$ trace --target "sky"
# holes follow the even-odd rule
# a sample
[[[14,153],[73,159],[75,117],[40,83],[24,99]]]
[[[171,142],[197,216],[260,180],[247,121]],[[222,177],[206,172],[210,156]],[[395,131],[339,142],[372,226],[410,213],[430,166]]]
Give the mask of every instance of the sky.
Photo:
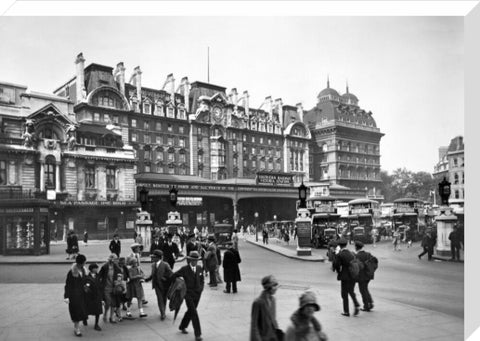
[[[330,86],[343,94],[348,80],[350,92],[358,97],[360,107],[371,112],[384,136],[380,145],[382,170],[390,172],[398,168],[431,173],[438,160],[438,148],[449,144],[451,139],[464,133],[464,17],[443,16],[379,17],[268,16],[260,17],[190,16],[186,17],[0,17],[1,50],[0,55],[0,80],[25,85],[32,91],[51,92],[75,75],[74,59],[82,51],[87,63],[96,63],[115,67],[120,60],[125,63],[127,81],[136,65],[142,69],[142,86],[158,89],[162,87],[168,74],[173,73],[178,85],[182,77],[188,76],[190,82],[207,80],[207,46],[210,52],[210,83],[231,89],[236,87],[239,94],[248,89],[251,107],[259,107],[266,97],[282,98],[284,104],[294,105],[300,102],[307,111],[315,106],[318,93],[325,88],[329,76]]]

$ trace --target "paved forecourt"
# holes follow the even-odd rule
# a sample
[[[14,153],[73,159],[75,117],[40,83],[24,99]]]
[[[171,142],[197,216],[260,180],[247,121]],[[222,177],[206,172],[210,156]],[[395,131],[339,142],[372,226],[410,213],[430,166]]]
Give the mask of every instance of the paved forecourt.
[[[281,328],[286,329],[292,312],[297,308],[299,295],[307,289],[315,292],[322,310],[316,314],[330,340],[433,340],[458,341],[463,340],[463,319],[449,315],[380,298],[375,299],[376,310],[369,313],[361,312],[359,316],[347,318],[340,316],[339,306],[341,301],[338,285],[325,287],[309,286],[300,286],[294,282],[281,284],[276,296],[277,300],[277,319]],[[0,310],[0,340],[50,340],[54,339],[63,340],[75,339],[67,305],[63,301],[64,284],[0,284],[0,300],[6,309]],[[198,307],[204,340],[218,341],[231,340],[249,340],[251,303],[262,291],[259,278],[249,278],[248,273],[242,270],[242,281],[239,286],[238,294],[224,294],[222,284],[215,291],[206,286]],[[92,316],[89,321],[89,326],[83,329],[84,337],[91,339],[116,340],[148,339],[153,338],[157,340],[194,340],[192,326],[188,327],[189,335],[179,334],[178,327],[186,306],[182,305],[177,321],[173,322],[173,312],[168,312],[166,321],[160,321],[154,292],[148,282],[144,287],[146,298],[149,302],[145,310],[149,317],[143,319],[127,320],[115,325],[101,322],[102,332],[94,331]],[[93,260],[103,261],[108,253],[107,244],[93,243],[87,247],[81,247],[81,251]],[[68,263],[63,254],[59,253],[63,246],[59,245],[49,257],[63,257],[56,261]],[[280,253],[282,243],[271,240],[272,250]],[[254,241],[248,247],[254,252],[256,245]],[[134,302],[133,309],[134,316],[139,316]],[[131,241],[125,241],[124,251]],[[318,266],[329,266],[320,262]],[[291,250],[293,245],[283,249]],[[324,253],[325,249],[317,251]],[[288,251],[285,256],[291,255]],[[301,267],[302,261],[298,260]]]

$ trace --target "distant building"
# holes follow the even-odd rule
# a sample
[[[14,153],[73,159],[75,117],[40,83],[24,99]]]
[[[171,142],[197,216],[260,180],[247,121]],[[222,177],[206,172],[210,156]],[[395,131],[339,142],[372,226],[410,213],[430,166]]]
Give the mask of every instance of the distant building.
[[[457,136],[451,140],[449,146],[439,147],[439,161],[434,167],[433,175],[438,183],[445,177],[451,184],[451,193],[450,200],[461,199],[463,200],[465,196],[464,187],[465,174],[464,165],[465,156],[464,155],[464,144],[462,136]]]
[[[305,114],[304,120],[312,134],[312,140],[310,146],[310,179],[314,181],[344,186],[356,190],[365,190],[370,199],[383,200],[383,196],[379,189],[381,184],[380,171],[380,140],[384,135],[377,126],[372,113],[359,107],[357,97],[349,91],[348,84],[344,95],[340,95],[335,89],[331,88],[327,79],[327,87],[319,93],[317,105]]]

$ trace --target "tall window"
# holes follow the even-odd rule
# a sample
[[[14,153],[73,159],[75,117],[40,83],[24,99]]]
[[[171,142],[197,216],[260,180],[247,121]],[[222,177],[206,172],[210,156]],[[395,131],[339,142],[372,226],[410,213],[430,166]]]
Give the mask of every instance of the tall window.
[[[116,180],[115,177],[116,169],[113,167],[107,167],[106,170],[106,175],[107,189],[114,189],[116,188],[115,184]]]
[[[175,118],[174,111],[174,110],[173,106],[169,106],[167,109],[167,117],[171,118]],[[173,174],[172,172],[171,174]]]
[[[184,137],[180,137],[179,140],[179,147],[185,147],[185,139]]]
[[[131,138],[132,142],[136,142],[138,139],[137,133],[133,133],[132,131]]]
[[[457,158],[454,158],[453,161],[453,166],[456,167],[458,166]]]
[[[163,107],[164,106],[160,103],[157,103],[156,108],[154,114],[154,115],[159,116],[164,116]]]
[[[92,166],[87,166],[85,169],[85,186],[86,188],[91,189],[95,188],[95,168]]]
[[[151,114],[151,105],[149,103],[145,103],[144,106],[144,114]]]
[[[164,155],[163,150],[156,150],[156,160],[159,161],[163,161],[164,159]]]
[[[179,154],[179,162],[184,163],[186,160],[186,155],[184,154]]]
[[[146,144],[150,144],[151,142],[151,140],[150,135],[146,134],[144,136],[144,143]]]
[[[455,173],[454,176],[454,184],[458,184],[459,182],[459,177],[457,173]]]
[[[170,124],[169,123],[167,128],[168,132],[173,132],[173,126]]]
[[[174,162],[175,160],[174,153],[173,151],[169,151],[168,156],[168,162]]]
[[[45,166],[44,170],[45,174],[45,184],[47,187],[51,187],[55,186],[55,159],[52,157],[47,157],[45,162]]]
[[[0,185],[6,185],[7,183],[7,179],[6,162],[4,161],[0,161]]]
[[[136,119],[132,119],[131,122],[131,127],[137,127],[137,123]]]
[[[148,150],[144,150],[144,160],[147,161],[151,160],[151,152],[149,148]]]
[[[145,130],[149,130],[150,128],[150,126],[149,121],[145,121],[144,124],[144,128]]]
[[[183,126],[179,126],[179,132],[180,134],[184,134],[185,130],[185,127]]]

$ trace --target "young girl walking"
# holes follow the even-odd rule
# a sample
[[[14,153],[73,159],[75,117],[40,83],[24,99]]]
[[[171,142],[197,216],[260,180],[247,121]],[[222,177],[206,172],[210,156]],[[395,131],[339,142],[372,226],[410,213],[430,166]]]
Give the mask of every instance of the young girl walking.
[[[143,289],[142,282],[144,282],[145,275],[139,267],[136,259],[132,257],[127,257],[127,265],[130,266],[129,271],[129,281],[127,285],[127,311],[126,316],[129,318],[133,317],[130,310],[133,298],[137,298],[139,313],[140,311],[139,318],[147,317],[147,313],[144,313],[142,300],[144,297],[144,293]]]

